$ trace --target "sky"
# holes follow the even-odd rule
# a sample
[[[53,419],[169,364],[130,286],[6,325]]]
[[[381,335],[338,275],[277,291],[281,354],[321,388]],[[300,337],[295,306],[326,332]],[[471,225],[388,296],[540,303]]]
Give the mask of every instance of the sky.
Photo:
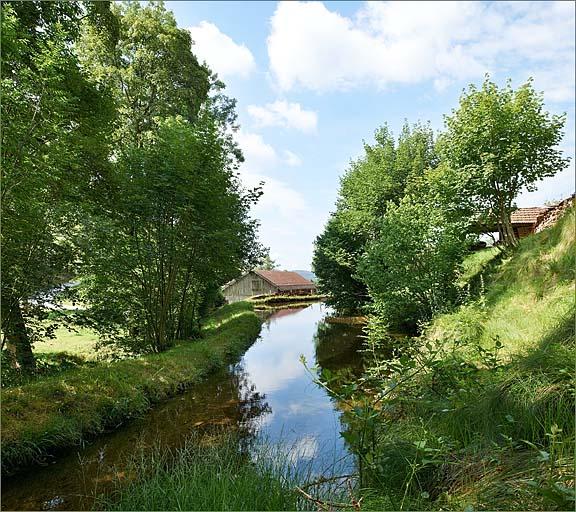
[[[351,160],[361,157],[364,141],[372,143],[375,130],[386,122],[397,135],[404,122],[429,121],[435,131],[443,129],[443,117],[457,107],[459,98],[469,84],[481,84],[487,72],[501,86],[510,78],[515,88],[532,76],[536,90],[543,92],[547,111],[567,114],[562,151],[572,160],[566,171],[539,182],[537,191],[520,193],[517,206],[534,206],[566,197],[574,192],[575,116],[575,3],[570,1],[520,2],[198,2],[166,2],[166,7],[174,12],[178,25],[191,31],[194,53],[225,81],[227,95],[236,98],[240,128],[235,136],[246,158],[239,173],[248,188],[264,182],[264,195],[251,214],[260,220],[260,238],[282,270],[310,270],[315,237],[320,234],[335,204],[340,180]]]

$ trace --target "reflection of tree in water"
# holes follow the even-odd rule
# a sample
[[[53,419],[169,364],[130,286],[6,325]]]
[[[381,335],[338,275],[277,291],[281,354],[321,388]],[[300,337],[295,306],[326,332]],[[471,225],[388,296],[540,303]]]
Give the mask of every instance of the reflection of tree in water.
[[[341,324],[332,324],[324,322],[319,322],[314,338],[316,363],[323,369],[329,369],[330,371],[347,370],[351,371],[355,375],[359,375],[363,368],[363,359],[361,350],[363,342],[363,336],[362,327],[357,325]]]
[[[273,413],[270,405],[265,401],[266,395],[257,391],[254,383],[250,380],[249,375],[245,370],[242,363],[238,363],[231,372],[233,381],[235,381],[238,396],[237,411],[237,423],[242,439],[250,438],[254,436],[258,427],[258,420],[268,414]]]
[[[339,394],[350,384],[359,378],[364,370],[364,363],[362,350],[364,339],[362,326],[350,324],[319,322],[314,338],[316,363],[321,371],[328,370],[330,374],[330,383],[326,382],[321,373],[319,377],[336,393]],[[360,405],[361,397],[358,403],[352,396],[350,401],[343,402],[338,399],[335,394],[331,394],[331,399],[334,403],[334,407],[341,411],[339,418],[344,440],[351,452],[358,455],[355,444],[350,442],[358,428],[354,415],[350,413],[353,406]]]
[[[272,413],[264,395],[257,391],[243,365],[239,363],[223,369],[182,394],[155,406],[142,417],[109,434],[96,439],[81,450],[74,450],[67,456],[62,457],[48,467],[25,473],[10,481],[7,487],[3,485],[2,494],[3,507],[12,510],[20,510],[24,502],[28,510],[42,510],[44,506],[52,505],[56,508],[70,510],[90,509],[93,505],[93,491],[103,492],[112,487],[113,481],[125,472],[131,458],[135,455],[151,453],[158,449],[164,452],[184,446],[187,439],[196,440],[217,441],[225,431],[237,434],[239,439],[239,450],[246,451],[257,429],[258,419]]]
[[[194,410],[190,412],[194,420],[193,425],[196,429],[206,433],[226,427],[235,430],[244,439],[254,436],[258,425],[258,419],[272,412],[270,405],[265,400],[266,396],[258,391],[252,382],[242,363],[237,363],[222,371],[217,373],[194,389],[193,406]]]

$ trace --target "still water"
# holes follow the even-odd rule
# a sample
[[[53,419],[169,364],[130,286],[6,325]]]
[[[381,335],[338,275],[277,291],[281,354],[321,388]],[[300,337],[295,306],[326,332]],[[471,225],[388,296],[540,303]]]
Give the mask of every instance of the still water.
[[[143,417],[132,421],[110,434],[102,436],[85,446],[74,449],[44,466],[30,469],[27,473],[4,479],[2,483],[2,510],[81,510],[93,507],[93,495],[109,488],[113,479],[122,472],[126,459],[138,449],[156,446],[171,448],[183,445],[185,438],[195,432],[205,432],[221,426],[256,434],[270,442],[282,445],[287,456],[295,464],[304,465],[318,475],[342,474],[354,468],[354,461],[339,433],[343,430],[337,405],[313,379],[300,360],[303,355],[309,366],[319,365],[332,370],[348,368],[355,372],[361,367],[361,329],[357,326],[342,324],[329,324],[323,321],[329,310],[322,303],[316,303],[306,307],[261,313],[265,320],[260,337],[239,362],[211,376],[200,385],[154,408]]]

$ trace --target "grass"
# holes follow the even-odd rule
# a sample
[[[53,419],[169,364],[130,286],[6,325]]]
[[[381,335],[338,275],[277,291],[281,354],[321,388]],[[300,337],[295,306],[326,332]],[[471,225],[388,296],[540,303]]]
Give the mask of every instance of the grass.
[[[65,327],[61,326],[55,330],[55,338],[43,340],[35,343],[34,348],[35,355],[40,354],[52,354],[64,352],[90,360],[95,360],[97,357],[95,346],[98,340],[98,336],[96,332],[88,328],[76,328],[73,332]]]
[[[574,510],[574,480],[575,419],[574,414],[574,367],[575,339],[574,268],[575,264],[574,213],[572,208],[555,226],[524,239],[513,253],[499,257],[494,252],[482,251],[471,256],[464,266],[463,276],[471,280],[483,277],[485,290],[456,311],[435,318],[421,338],[412,341],[424,354],[432,345],[442,350],[426,369],[400,387],[391,399],[380,418],[373,450],[372,477],[363,508],[386,510],[406,509],[415,510],[462,509],[470,507],[476,510]]]
[[[228,435],[224,439],[210,440],[194,437],[188,440],[183,448],[170,452],[158,450],[134,458],[125,473],[131,475],[131,480],[127,483],[121,480],[116,483],[116,490],[97,503],[98,509],[108,510],[301,510],[307,507],[294,489],[303,479],[275,448],[261,447],[251,455],[240,449],[240,443],[235,437]]]
[[[477,276],[487,269],[490,264],[502,251],[496,247],[489,247],[472,253],[465,259],[461,266],[461,270],[458,282],[461,286],[463,286],[469,283]]]
[[[154,403],[173,395],[202,380],[205,376],[241,354],[253,343],[259,334],[261,324],[250,303],[241,302],[219,308],[203,326],[204,337],[200,340],[180,343],[165,353],[105,363],[69,371],[29,384],[4,390],[2,394],[1,415],[2,473],[11,473],[23,466],[42,461],[49,453],[78,444],[88,437],[116,427],[133,416],[140,415]]]

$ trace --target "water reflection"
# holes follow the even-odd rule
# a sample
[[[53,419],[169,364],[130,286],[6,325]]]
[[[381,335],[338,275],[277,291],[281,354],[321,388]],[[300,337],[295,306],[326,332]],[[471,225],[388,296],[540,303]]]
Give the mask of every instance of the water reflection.
[[[321,322],[318,326],[314,339],[315,351],[315,358],[317,363],[321,368],[333,371],[348,369],[359,373],[363,366],[362,350],[363,336],[362,326],[358,325],[351,325],[338,323],[336,324]]]
[[[340,434],[344,427],[341,423],[341,413],[323,388],[316,385],[299,359],[302,354],[312,366],[317,362],[323,367],[332,369],[348,367],[358,368],[362,361],[356,350],[361,342],[358,327],[326,324],[321,320],[330,311],[320,303],[303,307],[262,312],[264,323],[260,338],[238,363],[215,374],[193,389],[158,406],[143,417],[79,450],[75,450],[46,467],[33,469],[29,473],[4,480],[2,488],[2,509],[35,510],[46,508],[76,510],[90,508],[94,502],[90,496],[105,489],[122,468],[127,458],[139,448],[147,449],[153,446],[172,448],[182,446],[189,435],[225,426],[238,431],[248,447],[256,434],[270,442],[282,445],[291,462],[304,465],[314,473],[333,474],[350,471],[354,463]]]
[[[263,394],[256,389],[242,363],[238,363],[215,374],[193,389],[154,408],[143,417],[135,420],[125,427],[99,438],[84,448],[75,450],[45,467],[35,468],[24,474],[2,480],[2,510],[82,510],[92,508],[95,494],[106,491],[111,486],[114,479],[122,476],[124,467],[129,457],[135,452],[153,448],[177,448],[184,445],[185,438],[195,433],[208,433],[226,427],[239,431],[240,438],[247,445],[258,427],[257,418],[271,414],[271,410]]]

